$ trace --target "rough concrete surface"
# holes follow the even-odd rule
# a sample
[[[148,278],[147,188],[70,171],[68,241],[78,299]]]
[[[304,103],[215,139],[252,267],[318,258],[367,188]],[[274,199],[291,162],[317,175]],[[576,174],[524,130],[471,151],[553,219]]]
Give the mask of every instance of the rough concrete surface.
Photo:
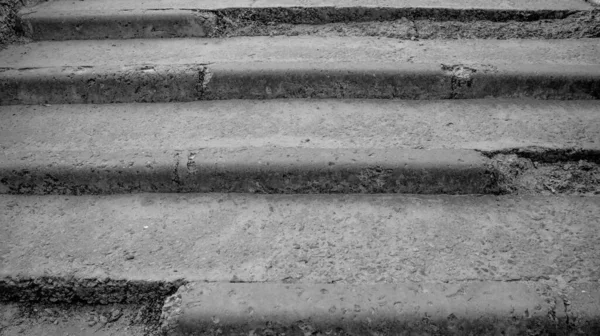
[[[112,16],[72,16],[67,24],[63,17],[33,18],[26,21],[23,34],[35,40],[62,40],[154,38],[205,37],[215,38],[241,36],[299,36],[303,35],[335,37],[346,36],[360,36],[387,37],[403,40],[426,39],[489,39],[500,40],[517,38],[524,39],[566,39],[595,38],[600,36],[600,27],[596,12],[575,13],[560,19],[550,19],[539,21],[495,21],[479,20],[466,22],[460,17],[443,21],[429,20],[426,13],[421,20],[411,20],[401,15],[396,20],[380,21],[356,21],[315,24],[305,23],[293,24],[251,19],[252,15],[244,12],[233,15],[205,13],[187,10],[166,10],[140,13],[136,14],[128,11]],[[442,16],[451,16],[452,13],[443,13]],[[280,20],[285,22],[286,15]]]
[[[0,0],[0,50],[4,49],[9,44],[17,41],[22,42],[26,40],[22,37],[25,33],[23,30],[23,23],[19,14],[19,11],[25,6],[33,6],[44,0]]]
[[[562,297],[562,306],[565,310],[564,317],[572,329],[576,330],[579,334],[595,335],[600,333],[600,320],[595,316],[596,312],[600,311],[600,285],[597,283],[588,283],[584,284],[580,284],[569,289]]]
[[[0,167],[0,192],[15,194],[64,194],[68,195],[147,192],[241,192],[274,194],[319,193],[404,193],[427,194],[483,194],[500,192],[497,185],[498,176],[487,158],[475,151],[459,150],[367,149],[260,148],[243,147],[239,148],[201,148],[189,150],[153,150],[138,152],[128,152],[118,149],[109,153],[77,152],[34,152],[3,155]]]
[[[597,197],[569,197],[325,196],[272,197],[224,194],[198,195],[149,194],[132,196],[74,197],[50,196],[0,196],[0,300],[12,302],[0,304],[0,335],[162,335],[185,335],[242,334],[268,335],[284,332],[288,335],[313,335],[325,330],[336,336],[374,331],[379,335],[393,335],[413,332],[446,335],[464,335],[467,331],[477,335],[518,334],[595,335],[598,330],[598,234],[596,218],[600,204]],[[183,279],[193,281],[182,288]]]
[[[19,8],[20,2],[19,0],[13,0],[11,1],[4,1],[0,2],[0,49],[2,49],[10,42],[15,38],[15,22],[17,19],[17,12]]]
[[[266,37],[215,39],[159,39],[41,42],[11,46],[0,53],[0,68],[18,69],[23,68],[95,66],[127,66],[135,64],[150,65],[176,65],[199,64],[244,63],[370,63],[433,64],[462,65],[476,68],[488,65],[542,64],[547,65],[600,65],[600,39],[560,40],[509,40],[501,41],[479,40],[401,41],[391,38],[350,37],[338,38],[297,36],[299,37]]]
[[[34,152],[67,152],[88,151],[92,153],[106,153],[118,150],[127,152],[157,150],[192,150],[200,148],[279,147],[326,149],[346,148],[351,149],[389,148],[404,149],[476,149],[496,154],[514,148],[538,147],[557,150],[578,147],[594,150],[600,143],[599,103],[595,101],[557,101],[493,99],[483,100],[402,101],[396,100],[289,100],[209,101],[185,103],[163,103],[72,105],[17,105],[0,107],[0,148],[5,155],[16,155]],[[557,157],[549,163],[586,159],[590,157],[569,155],[565,157]],[[549,154],[547,150],[539,155],[526,157],[541,162]],[[524,158],[527,153],[514,153]]]
[[[524,43],[512,41],[501,44],[507,49],[497,53],[488,40],[469,43],[449,42],[433,47],[432,54],[423,43],[400,44],[389,39],[377,43],[364,38],[338,38],[328,46],[326,38],[304,38],[282,39],[263,45],[265,38],[254,38],[244,45],[235,45],[237,40],[197,40],[186,46],[187,40],[164,43],[155,41],[137,51],[146,42],[123,43],[125,47],[103,58],[95,55],[109,44],[99,41],[80,43],[46,43],[15,47],[0,53],[7,60],[2,63],[0,104],[156,102],[208,99],[337,98],[372,98],[439,99],[501,97],[514,98],[531,97],[541,99],[596,99],[600,97],[600,71],[598,67],[598,41],[591,40]],[[293,53],[312,41],[317,43],[299,55]],[[62,46],[72,52],[53,55],[52,51]],[[172,52],[182,45],[186,51],[175,56]],[[234,50],[226,53],[221,52],[228,44]],[[364,50],[352,58],[353,50]],[[174,64],[168,64],[175,57],[180,59]],[[159,50],[169,50],[164,56]]]
[[[600,195],[600,167],[597,163],[598,159],[597,150],[592,154],[583,152],[584,159],[570,159],[562,161],[547,162],[541,161],[516,154],[501,154],[492,156],[492,165],[499,173],[500,178],[498,183],[503,192],[532,193],[551,195],[559,194],[580,195]],[[544,150],[540,152],[553,153]]]
[[[185,101],[196,100],[202,90],[201,86],[203,67],[199,65],[164,66],[160,65],[138,66],[97,67],[91,66],[28,69],[6,70],[0,70],[0,104],[4,105],[17,104],[38,104],[67,102],[74,103],[89,103],[152,102]]]
[[[323,335],[400,335],[416,332],[434,333],[438,335],[469,334],[483,335],[539,333],[557,330],[556,321],[551,318],[554,310],[554,299],[546,286],[534,283],[476,282],[459,284],[379,285],[351,285],[329,284],[302,285],[270,284],[217,284],[193,283],[181,288],[178,293],[167,299],[161,318],[165,335],[206,335],[210,334],[245,335],[252,334]]]
[[[103,11],[110,10],[119,11],[131,9],[169,9],[173,8],[204,9],[249,8],[322,7],[335,7],[339,8],[350,7],[381,8],[413,8],[417,7],[428,8],[482,9],[509,10],[582,10],[591,8],[583,0],[522,0],[518,1],[496,0],[358,0],[222,0],[218,2],[209,0],[111,0],[91,1],[87,4],[72,0],[55,0],[51,2],[42,4],[33,9],[50,12],[77,11]]]
[[[516,3],[507,1],[368,1],[216,1],[94,1],[88,4],[75,1],[55,1],[22,12],[24,34],[37,40],[175,37],[211,37],[261,35],[297,35],[329,33],[356,34],[385,36],[392,35],[399,38],[507,38],[511,37],[534,38],[569,38],[596,37],[600,32],[600,24],[594,22],[595,14],[591,12],[592,6],[582,1],[520,1]],[[403,33],[397,33],[397,24],[410,28]],[[461,31],[447,28],[460,25]]]
[[[313,154],[339,155],[338,161],[332,161],[332,157],[322,157],[323,177],[330,173],[329,182],[342,178],[333,173],[351,158],[365,162],[352,161],[350,171],[359,171],[364,164],[378,161],[372,156],[362,156],[358,153],[374,155],[384,149],[396,150],[471,149],[482,151],[499,175],[499,186],[502,192],[543,194],[592,195],[600,191],[599,120],[597,116],[598,104],[593,101],[552,102],[533,100],[386,101],[376,100],[275,100],[267,101],[221,101],[188,103],[24,106],[0,107],[0,142],[3,155],[4,179],[1,185],[10,192],[39,193],[99,193],[104,192],[242,190],[256,192],[292,191],[276,184],[276,162],[304,169],[306,174],[318,167]],[[231,181],[220,185],[215,182],[195,183],[208,174],[202,170],[211,161],[224,172],[231,168]],[[254,186],[247,181],[236,186],[246,175],[234,162],[257,163],[255,173],[269,178]],[[376,176],[367,174],[363,190],[348,186],[349,190],[367,192],[383,191],[385,174]],[[412,171],[421,175],[421,187],[434,181],[417,170]],[[322,181],[317,183],[321,191],[335,191]],[[405,191],[426,192],[416,185]],[[213,175],[219,181],[226,181],[223,175]],[[307,165],[293,159],[306,158]],[[407,163],[420,161],[416,156]],[[445,181],[445,188],[451,187],[450,181]],[[283,159],[273,153],[283,153]],[[397,157],[398,164],[404,159]]]
[[[1,221],[0,252],[3,294],[27,299],[86,300],[126,300],[126,296],[109,294],[125,290],[129,284],[142,286],[134,281],[218,281],[355,284],[472,281],[543,281],[560,291],[581,283],[596,282],[599,277],[600,248],[597,216],[600,210],[600,197],[447,196],[255,195],[231,194],[140,194],[104,196],[0,196]],[[89,291],[76,291],[77,279],[113,284]]]
[[[530,65],[498,66],[490,65],[482,66],[392,63],[385,64],[379,63],[273,63],[252,64],[232,63],[226,64],[173,66],[140,65],[125,67],[77,67],[8,69],[0,70],[0,105],[159,102],[207,100],[304,98],[405,99],[413,100],[444,99],[513,98],[531,98],[549,100],[600,99],[600,70],[599,66]]]
[[[119,304],[96,306],[74,304],[0,303],[0,335],[5,336],[23,335],[34,336],[115,336],[150,336],[159,335],[158,319],[163,301],[148,304],[125,305]]]

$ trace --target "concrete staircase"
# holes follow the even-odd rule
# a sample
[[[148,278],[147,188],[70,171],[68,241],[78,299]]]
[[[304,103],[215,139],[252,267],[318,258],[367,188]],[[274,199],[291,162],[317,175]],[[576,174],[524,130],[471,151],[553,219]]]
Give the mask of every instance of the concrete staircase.
[[[518,335],[522,334],[591,335],[600,334],[600,87],[600,12],[591,1],[444,1],[231,0],[55,1],[21,9],[18,29],[31,42],[12,45],[0,52],[0,291],[3,315],[0,334],[162,335]],[[103,311],[88,321],[89,308]]]

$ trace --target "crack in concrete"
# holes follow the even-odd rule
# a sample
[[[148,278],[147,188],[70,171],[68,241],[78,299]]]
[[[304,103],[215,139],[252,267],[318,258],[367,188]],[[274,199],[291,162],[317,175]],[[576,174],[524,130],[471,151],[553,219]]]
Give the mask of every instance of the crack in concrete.
[[[570,322],[570,316],[569,310],[568,308],[570,304],[569,300],[563,297],[563,298],[560,299],[563,301],[565,317],[566,317],[566,325],[569,326]]]
[[[174,156],[174,167],[172,172],[172,176],[171,178],[172,182],[176,184],[177,186],[181,186],[182,185],[181,180],[179,174],[179,163],[180,165],[179,159],[180,153],[175,153]]]
[[[64,303],[74,303],[79,302],[89,304],[128,303],[140,303],[164,298],[176,292],[180,286],[188,282],[182,279],[170,281],[158,281],[132,280],[105,278],[80,278],[53,276],[33,276],[27,277],[17,276],[13,277],[8,276],[0,279],[0,302],[14,302],[18,301]]]
[[[203,65],[199,72],[198,78],[197,91],[198,95],[197,99],[202,99],[204,98],[213,75],[209,68],[206,65],[208,64],[203,64]],[[212,63],[207,63],[210,64],[214,64]]]

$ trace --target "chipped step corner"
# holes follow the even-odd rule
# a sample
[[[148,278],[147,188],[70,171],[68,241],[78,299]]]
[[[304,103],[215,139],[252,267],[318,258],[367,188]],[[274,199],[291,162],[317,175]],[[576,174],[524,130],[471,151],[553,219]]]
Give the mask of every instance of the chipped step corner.
[[[162,308],[160,318],[159,320],[160,330],[163,336],[173,336],[182,335],[181,330],[181,320],[185,314],[185,308],[183,304],[183,296],[191,292],[196,287],[196,283],[186,281],[180,285],[176,292],[171,295],[166,297]]]
[[[164,304],[162,308],[160,319],[160,328],[163,335],[167,336],[176,335],[178,326],[179,318],[183,315],[182,300],[182,289],[185,289],[186,285],[182,285],[176,293],[166,298]]]

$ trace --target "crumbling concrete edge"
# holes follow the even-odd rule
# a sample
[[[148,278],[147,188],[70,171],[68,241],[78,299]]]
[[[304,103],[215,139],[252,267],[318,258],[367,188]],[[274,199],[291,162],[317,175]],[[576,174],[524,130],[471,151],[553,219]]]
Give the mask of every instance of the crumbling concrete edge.
[[[543,308],[532,303],[530,309],[525,309],[524,316],[514,311],[514,306],[509,314],[485,314],[472,318],[450,314],[447,319],[429,315],[426,308],[420,313],[418,303],[412,303],[415,312],[410,316],[411,302],[404,309],[404,313],[410,315],[399,319],[387,312],[381,303],[365,321],[361,322],[356,313],[361,311],[358,307],[348,312],[348,318],[344,317],[345,312],[336,318],[336,308],[330,308],[331,317],[325,317],[325,326],[321,317],[293,320],[285,318],[280,309],[285,306],[286,299],[281,304],[277,296],[255,302],[244,294],[243,285],[238,287],[223,283],[204,283],[208,288],[194,292],[194,287],[200,283],[189,283],[180,287],[178,291],[166,299],[161,313],[160,322],[162,334],[169,336],[180,336],[196,332],[219,333],[219,331],[238,335],[255,334],[259,335],[282,332],[293,334],[312,334],[345,335],[347,331],[356,332],[374,331],[379,335],[396,334],[400,331],[412,332],[433,332],[437,335],[460,335],[474,330],[474,334],[494,335],[508,331],[528,331],[555,334],[560,334],[576,329],[575,325],[569,323],[566,308],[562,301],[567,299],[544,282],[519,281],[525,286],[532,285],[540,289],[538,296],[542,302]],[[199,294],[211,296],[213,290],[224,293],[223,302],[234,300],[233,296],[240,295],[245,298],[239,305],[250,305],[249,315],[243,312],[241,317],[236,314],[237,308],[232,307],[232,312],[228,308],[211,310],[210,299],[203,304],[189,300],[189,295],[193,297]],[[304,284],[290,288],[300,296],[306,288],[321,288],[319,292],[327,296],[326,284]],[[451,300],[455,295],[462,296],[466,287],[487,282],[474,280],[472,281],[453,281],[452,284],[461,284],[458,293],[444,296]],[[315,300],[322,306],[327,304],[318,297],[312,297],[313,290],[309,300]],[[255,310],[260,312],[261,322],[253,318],[252,314]],[[370,305],[373,298],[361,300],[360,304]],[[379,300],[388,300],[392,297],[379,296]],[[413,291],[417,292],[422,285],[415,285]],[[204,316],[203,311],[210,311],[210,316]],[[428,301],[428,305],[435,307],[436,303]],[[224,291],[216,288],[226,287]],[[501,283],[506,281],[492,282],[487,283]],[[195,307],[204,307],[197,311]],[[302,311],[306,308],[297,307]],[[380,306],[383,310],[378,313]]]
[[[0,50],[1,50],[11,43],[19,40],[20,37],[27,36],[26,28],[19,12],[24,7],[29,7],[48,0],[4,0],[0,2],[0,18],[4,18],[4,20],[0,20]]]
[[[600,0],[586,0],[586,2],[591,4],[591,5],[600,7]]]
[[[61,156],[62,164],[52,164],[60,153],[50,154],[55,156],[50,158],[44,153],[35,154],[29,162],[22,162],[20,153],[3,159],[4,163],[0,167],[0,191],[9,194],[63,194],[67,195],[151,192],[238,192],[271,194],[326,193],[356,193],[367,194],[390,193],[447,194],[485,194],[497,192],[497,173],[489,167],[489,160],[480,154],[470,150],[460,150],[354,149],[255,148],[223,149],[199,149],[147,152],[141,157],[128,153],[107,153],[105,157],[88,160],[89,153],[65,153]]]
[[[600,164],[600,149],[575,147],[553,148],[534,146],[529,146],[525,147],[520,147],[489,151],[481,150],[475,150],[490,159],[498,155],[516,155],[519,157],[543,163],[560,163],[578,161],[582,160],[598,164]]]
[[[416,35],[397,37],[402,39],[422,38],[426,39],[445,38],[570,38],[599,37],[600,25],[593,22],[594,8],[590,5],[584,5],[585,9],[557,10],[521,10],[434,8],[346,7],[281,7],[206,9],[196,8],[147,9],[143,11],[129,10],[101,13],[75,13],[65,16],[60,13],[35,13],[31,11],[23,11],[20,16],[22,34],[36,40],[59,40],[82,39],[194,37],[222,38],[232,36],[255,36],[286,35],[291,26],[379,22],[394,22],[400,20],[412,22]],[[556,31],[562,20],[576,21],[583,29],[575,31],[568,29]],[[493,33],[503,29],[494,29],[507,23],[515,24],[521,28],[512,28],[513,34]],[[447,29],[443,22],[461,26],[460,32]],[[481,34],[481,21],[488,22],[488,33]],[[376,36],[387,36],[389,28],[384,33]],[[529,23],[536,23],[529,28]],[[374,32],[368,32],[369,37]]]
[[[119,303],[141,303],[163,299],[176,292],[178,288],[188,282],[182,279],[176,279],[169,281],[163,281],[116,279],[108,277],[94,278],[79,278],[74,276],[22,275],[16,275],[6,274],[0,278],[0,302],[27,302],[60,303],[106,304]]]

